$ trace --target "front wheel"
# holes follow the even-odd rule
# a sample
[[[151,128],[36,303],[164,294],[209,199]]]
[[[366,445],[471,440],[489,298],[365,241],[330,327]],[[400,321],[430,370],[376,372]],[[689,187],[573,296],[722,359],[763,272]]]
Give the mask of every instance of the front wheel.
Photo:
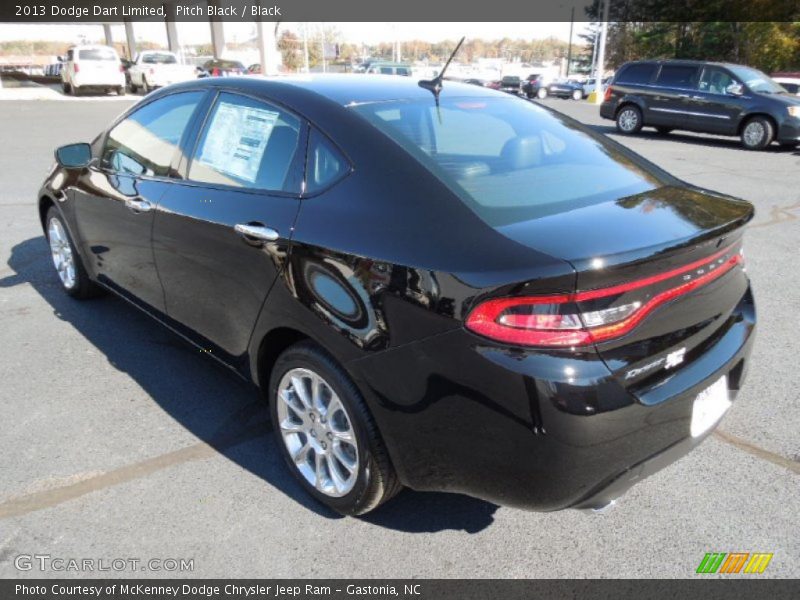
[[[99,294],[100,289],[95,283],[91,281],[83,265],[61,215],[55,207],[51,207],[46,214],[47,240],[50,248],[52,261],[64,291],[69,295],[80,299],[92,297]]]
[[[582,100],[583,98],[583,94],[581,90],[574,90],[572,93],[572,99],[576,101]]]
[[[547,97],[548,93],[546,88],[540,88],[537,92],[536,96],[540,99],[544,99]]]
[[[631,105],[626,105],[621,109],[617,115],[616,121],[617,129],[624,134],[633,134],[639,132],[643,125],[641,112],[638,107]]]
[[[763,117],[752,117],[745,125],[741,133],[741,142],[744,147],[749,150],[761,150],[767,147],[772,141],[774,137],[774,128],[771,122],[767,119]]]
[[[397,493],[401,488],[377,428],[356,386],[333,358],[313,343],[306,341],[290,346],[276,361],[270,378],[269,393],[271,416],[277,444],[289,468],[307,492],[322,503],[345,515],[360,515],[371,511]]]

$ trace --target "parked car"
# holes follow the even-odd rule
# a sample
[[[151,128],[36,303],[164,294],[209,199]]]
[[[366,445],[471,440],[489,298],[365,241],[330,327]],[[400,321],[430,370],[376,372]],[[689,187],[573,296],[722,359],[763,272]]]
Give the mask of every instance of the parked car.
[[[742,145],[747,149],[758,150],[766,148],[774,141],[790,148],[800,143],[800,99],[790,95],[780,85],[758,70],[740,65],[694,61],[635,61],[622,66],[606,90],[600,113],[603,118],[615,120],[620,133],[635,134],[644,126],[654,126],[659,133],[665,134],[677,129],[740,137]]]
[[[45,68],[44,75],[51,77],[60,77],[63,67],[63,63],[59,62],[49,64]]]
[[[499,89],[504,92],[513,94],[518,96],[521,92],[522,83],[519,76],[503,76],[500,82]]]
[[[139,53],[128,69],[130,80],[129,85],[133,93],[140,89],[146,94],[156,88],[197,78],[195,66],[179,64],[177,55],[173,52],[161,50],[145,51]]]
[[[118,118],[90,144],[63,146],[38,195],[38,210],[62,291],[79,299],[106,289],[123,297],[262,390],[269,403],[275,444],[306,492],[341,513],[361,515],[406,487],[466,493],[495,503],[545,510],[603,507],[633,484],[689,451],[709,435],[734,400],[748,369],[756,322],[752,291],[742,264],[743,229],[754,213],[750,203],[685,184],[609,138],[554,111],[485,88],[448,81],[433,93],[412,79],[336,75],[195,80],[154,91]]]
[[[550,83],[547,87],[547,95],[565,99],[582,100],[584,97],[584,90],[582,84],[575,80],[563,80]]]
[[[241,75],[246,74],[246,69],[242,62],[237,61],[220,59],[212,59],[203,64],[203,70],[207,73],[209,77],[223,77]]]
[[[262,74],[261,64],[259,63],[255,63],[250,65],[247,69],[247,74],[250,75],[258,75]]]
[[[124,70],[115,48],[99,45],[83,45],[70,48],[61,60],[63,64],[61,72],[63,92],[67,94],[77,95],[85,91],[101,91],[106,92],[115,91],[119,95],[125,95],[126,89]]]
[[[589,78],[582,84],[583,94],[583,98],[588,97],[591,93],[595,91],[596,87],[596,78]],[[610,78],[605,78],[601,82],[600,93],[603,94]]]
[[[522,91],[529,99],[536,97],[542,99],[547,96],[547,88],[544,82],[544,76],[540,74],[530,74],[526,79],[522,86]]]
[[[411,65],[403,63],[383,62],[371,62],[365,68],[364,72],[368,74],[401,75],[399,76],[411,76],[412,72]]]
[[[791,94],[798,96],[800,96],[800,72],[780,72],[772,74],[772,79],[780,85]]]

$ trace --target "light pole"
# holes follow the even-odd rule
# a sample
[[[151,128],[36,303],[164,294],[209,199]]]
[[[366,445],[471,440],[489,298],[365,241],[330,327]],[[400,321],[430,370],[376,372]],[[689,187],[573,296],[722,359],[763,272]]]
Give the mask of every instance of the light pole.
[[[574,18],[575,8],[572,6],[571,13],[570,29],[569,38],[568,53],[566,71],[566,77],[569,78],[571,62],[572,58],[572,44],[573,36]]]
[[[595,104],[601,104],[603,99],[602,81],[604,69],[605,55],[609,9],[610,0],[604,0],[603,15],[601,24],[599,46],[596,66],[595,79]]]

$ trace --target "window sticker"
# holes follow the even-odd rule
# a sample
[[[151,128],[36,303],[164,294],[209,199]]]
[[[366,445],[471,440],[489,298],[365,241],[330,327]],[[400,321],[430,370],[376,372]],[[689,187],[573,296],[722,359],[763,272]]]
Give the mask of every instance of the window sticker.
[[[198,161],[219,172],[227,174],[253,184],[257,177],[263,155],[279,113],[267,109],[244,106],[220,101],[208,130]]]

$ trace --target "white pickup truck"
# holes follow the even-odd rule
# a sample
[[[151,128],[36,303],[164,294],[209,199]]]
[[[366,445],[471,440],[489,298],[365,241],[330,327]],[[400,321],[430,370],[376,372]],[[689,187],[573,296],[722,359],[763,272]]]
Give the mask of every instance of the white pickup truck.
[[[139,88],[146,94],[154,88],[189,80],[196,78],[196,68],[191,65],[181,65],[174,53],[167,51],[144,51],[138,54],[128,69],[131,91],[135,93]]]

